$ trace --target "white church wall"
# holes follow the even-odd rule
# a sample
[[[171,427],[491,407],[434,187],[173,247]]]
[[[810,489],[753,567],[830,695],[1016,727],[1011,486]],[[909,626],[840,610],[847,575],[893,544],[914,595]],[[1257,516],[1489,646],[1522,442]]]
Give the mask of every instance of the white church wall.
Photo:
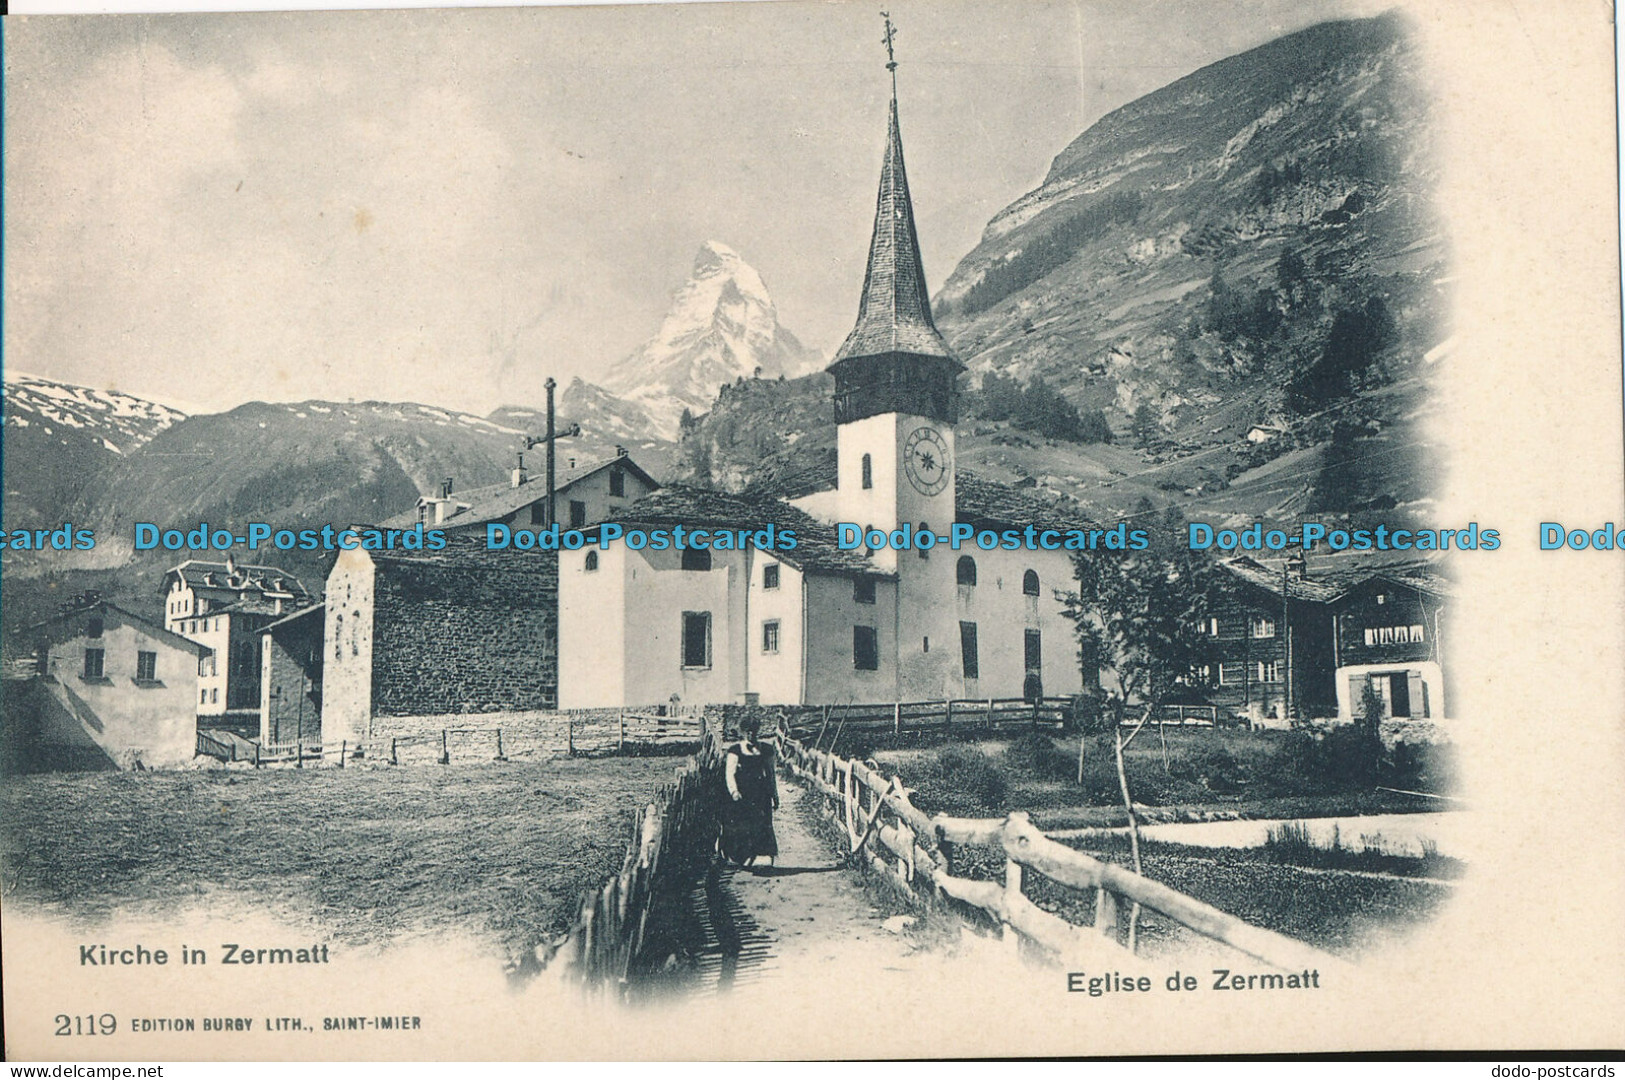
[[[628,659],[625,649],[626,581],[630,573],[629,558],[639,558],[618,544],[600,552],[594,545],[586,551],[561,552],[559,566],[559,627],[558,631],[559,701],[561,709],[595,708],[625,704],[625,682]],[[586,570],[589,552],[596,555],[597,569]]]
[[[798,704],[803,702],[803,599],[804,577],[796,567],[757,552],[751,560],[751,584],[749,596],[749,625],[746,632],[748,691],[758,694],[760,704]],[[770,652],[764,645],[764,623],[777,622],[777,647]],[[770,589],[764,586],[764,570],[777,566],[778,586]]]
[[[717,551],[712,553],[712,567],[709,571],[682,570],[679,551],[627,552],[629,571],[626,581],[624,656],[625,672],[624,701],[631,705],[665,704],[675,695],[682,704],[741,703],[744,687],[745,554],[738,551]],[[685,665],[682,660],[684,612],[704,613],[710,615],[710,645],[707,665]]]
[[[877,579],[874,604],[856,602],[852,578],[810,574],[806,579],[807,630],[805,702],[817,704],[884,702],[897,700],[897,623],[896,582]],[[854,627],[859,625],[875,627],[879,659],[875,670],[858,670],[854,655]]]

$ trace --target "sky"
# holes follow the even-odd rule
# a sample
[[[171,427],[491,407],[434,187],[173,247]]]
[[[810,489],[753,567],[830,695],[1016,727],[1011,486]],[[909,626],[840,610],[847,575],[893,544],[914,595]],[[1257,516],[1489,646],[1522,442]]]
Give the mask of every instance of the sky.
[[[854,320],[872,219],[889,91],[877,4],[772,2],[614,7],[10,17],[5,24],[4,361],[8,368],[217,412],[251,400],[414,400],[483,414],[500,404],[539,404],[545,378],[591,380],[651,335],[705,240],[729,244],[763,275],[785,326],[813,348],[832,352]],[[1207,64],[1317,21],[1383,9],[1367,0],[896,2],[888,7],[896,24],[901,121],[928,283],[937,289],[999,210],[1040,183],[1055,155],[1103,114]]]

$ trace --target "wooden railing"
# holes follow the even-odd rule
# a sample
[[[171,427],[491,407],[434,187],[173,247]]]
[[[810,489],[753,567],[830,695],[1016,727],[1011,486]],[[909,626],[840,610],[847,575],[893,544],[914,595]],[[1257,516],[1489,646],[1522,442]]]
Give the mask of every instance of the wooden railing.
[[[912,897],[929,903],[945,897],[978,910],[997,922],[1005,933],[1033,943],[1063,960],[1087,957],[1098,960],[1101,944],[1124,945],[1117,912],[1124,904],[1138,904],[1200,934],[1283,970],[1337,970],[1348,966],[1342,960],[1295,939],[1247,923],[1223,911],[1117,865],[1098,860],[1047,837],[1019,811],[1003,819],[969,819],[926,815],[913,805],[897,777],[887,777],[873,764],[846,759],[808,747],[787,732],[780,732],[781,757],[789,772],[826,797],[830,816],[844,829],[854,855]],[[1033,871],[1068,889],[1094,894],[1094,926],[1079,926],[1035,905],[1022,889],[1025,872]],[[984,845],[1001,850],[1005,860],[1003,883],[954,876],[953,845]],[[885,854],[870,850],[871,839]]]
[[[720,741],[713,739],[676,771],[673,778],[633,820],[632,838],[619,873],[583,897],[577,918],[548,969],[583,984],[590,992],[624,997],[630,977],[642,960],[651,917],[662,905],[681,903],[688,887],[686,874],[710,854],[716,836],[716,794],[720,789]]]
[[[880,731],[901,735],[905,732],[989,729],[1022,725],[1062,726],[1073,721],[1073,701],[1069,698],[1052,697],[1031,701],[1020,698],[951,699],[928,701],[891,702],[775,707],[792,734],[811,737],[815,746],[829,742],[837,732]]]
[[[1218,706],[1204,705],[1163,705],[1151,718],[1151,723],[1165,725],[1218,727]],[[1123,726],[1135,726],[1138,722],[1138,718],[1125,716]]]

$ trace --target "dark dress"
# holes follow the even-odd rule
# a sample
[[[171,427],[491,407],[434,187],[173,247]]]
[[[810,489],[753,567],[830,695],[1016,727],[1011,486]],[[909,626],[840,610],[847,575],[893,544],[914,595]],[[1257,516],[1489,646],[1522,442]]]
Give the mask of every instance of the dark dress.
[[[741,797],[735,801],[725,789],[721,826],[720,850],[724,858],[739,865],[756,856],[777,856],[778,852],[772,821],[776,790],[773,752],[771,746],[757,742],[754,753],[746,751],[743,742],[729,745],[724,765],[734,764],[734,783]]]

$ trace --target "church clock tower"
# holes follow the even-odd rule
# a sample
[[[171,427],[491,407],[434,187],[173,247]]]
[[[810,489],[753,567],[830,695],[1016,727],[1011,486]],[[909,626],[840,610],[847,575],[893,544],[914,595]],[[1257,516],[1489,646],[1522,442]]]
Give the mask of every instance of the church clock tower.
[[[835,379],[834,410],[838,436],[836,519],[890,531],[906,523],[944,534],[955,518],[955,423],[957,419],[956,377],[964,370],[935,327],[919,250],[900,137],[894,58],[889,61],[892,87],[887,138],[867,269],[856,324],[828,369]],[[911,559],[884,548],[874,554],[877,564],[899,570]],[[888,19],[886,42],[890,58],[893,31]]]

